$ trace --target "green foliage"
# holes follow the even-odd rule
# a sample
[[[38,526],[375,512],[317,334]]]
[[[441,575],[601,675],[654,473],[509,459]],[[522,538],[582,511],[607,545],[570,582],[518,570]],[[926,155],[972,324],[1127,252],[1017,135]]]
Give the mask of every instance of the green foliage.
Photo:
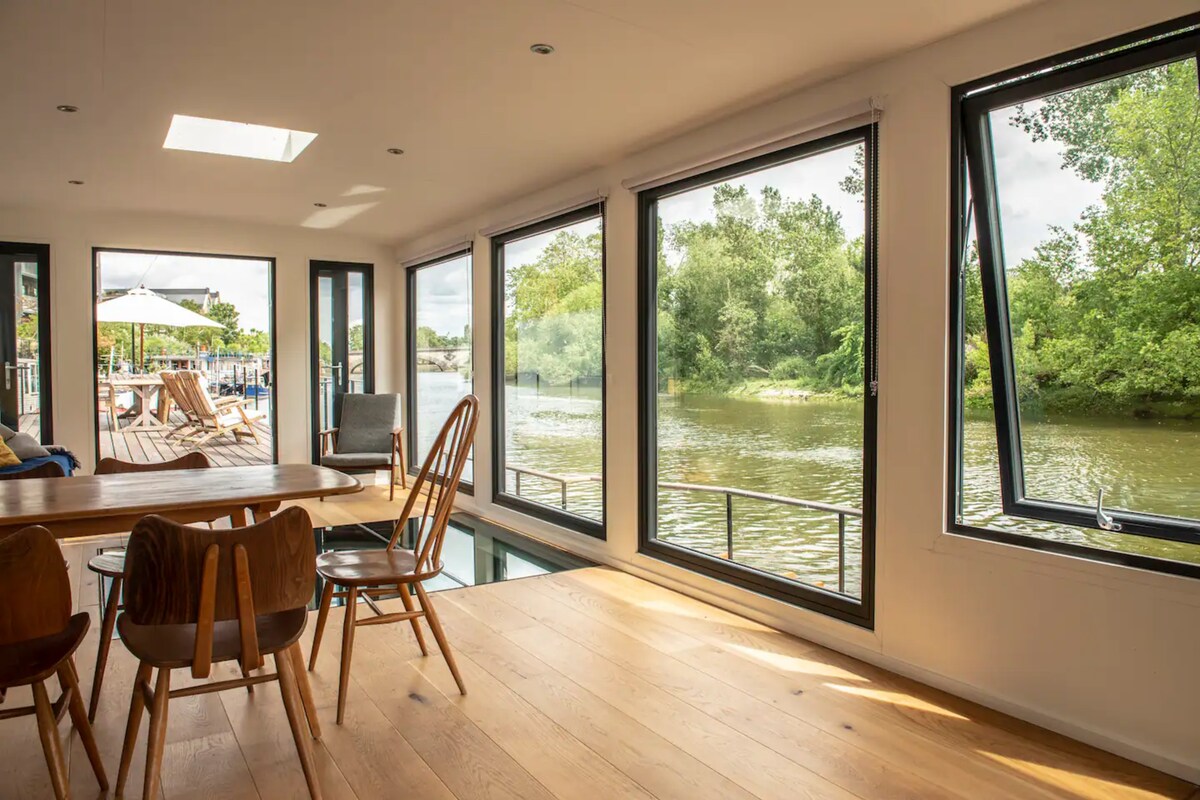
[[[768,376],[776,379],[805,381],[811,390],[859,393],[862,385],[862,305],[865,256],[862,239],[848,242],[839,215],[817,197],[788,201],[775,187],[766,187],[756,199],[743,187],[723,185],[714,188],[714,221],[678,223],[664,232],[659,262],[659,352],[660,380],[673,376],[693,391],[722,391],[748,380]]]
[[[597,233],[584,237],[569,231],[558,232],[535,261],[508,271],[506,277],[506,292],[505,371],[507,375],[538,374],[542,381],[552,384],[566,384],[581,378],[596,378],[602,373],[603,292],[601,235]]]
[[[1063,166],[1090,180],[1104,182],[1103,198],[1069,230],[1056,228],[1031,257],[1009,269],[1007,278],[1018,385],[1023,410],[1149,413],[1171,403],[1195,409],[1200,402],[1200,111],[1195,60],[1188,60],[1050,97],[1032,109],[1021,109],[1013,122],[1037,140],[1052,139],[1064,147]],[[977,317],[978,279],[967,288],[967,403],[981,403],[990,386],[982,321]]]

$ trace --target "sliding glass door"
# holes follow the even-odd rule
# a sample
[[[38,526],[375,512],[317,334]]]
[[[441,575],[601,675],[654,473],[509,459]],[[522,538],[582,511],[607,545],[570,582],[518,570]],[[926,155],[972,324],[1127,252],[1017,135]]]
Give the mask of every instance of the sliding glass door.
[[[437,436],[444,421],[460,399],[473,391],[472,330],[472,253],[467,249],[409,268],[407,275],[407,303],[409,458],[410,471],[418,470]],[[459,488],[469,493],[473,490],[473,458],[465,466]]]
[[[0,366],[0,423],[14,430],[22,430],[47,443],[52,443],[50,387],[49,249],[48,245],[0,243]]]
[[[311,261],[310,266],[311,333],[311,365],[313,424],[313,461],[318,463],[320,455],[319,431],[334,428],[339,424],[342,399],[348,393],[372,393],[374,389],[373,338],[373,266],[369,264],[317,261]]]

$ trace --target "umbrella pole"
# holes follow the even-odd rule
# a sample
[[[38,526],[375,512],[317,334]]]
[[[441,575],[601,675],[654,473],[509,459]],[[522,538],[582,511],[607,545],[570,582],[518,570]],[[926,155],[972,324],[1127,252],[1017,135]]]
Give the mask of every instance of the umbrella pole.
[[[145,372],[144,340],[144,333],[145,323],[140,324],[139,337],[139,372]]]

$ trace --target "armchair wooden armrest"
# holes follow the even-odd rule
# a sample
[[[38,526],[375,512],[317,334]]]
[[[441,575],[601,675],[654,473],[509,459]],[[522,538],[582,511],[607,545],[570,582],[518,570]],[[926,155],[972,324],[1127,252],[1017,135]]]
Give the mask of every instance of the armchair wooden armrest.
[[[320,449],[321,455],[325,455],[329,452],[330,444],[335,451],[336,445],[337,435],[339,428],[335,427],[328,429],[319,431],[318,434],[320,441]]]

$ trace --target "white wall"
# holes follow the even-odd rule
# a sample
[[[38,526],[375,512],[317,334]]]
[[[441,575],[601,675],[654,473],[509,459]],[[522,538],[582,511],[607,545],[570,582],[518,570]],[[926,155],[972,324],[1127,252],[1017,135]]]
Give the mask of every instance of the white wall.
[[[374,263],[377,391],[393,389],[393,275],[397,273],[389,250],[371,242],[334,233],[290,227],[244,224],[213,219],[134,213],[69,212],[0,207],[0,241],[46,243],[50,245],[52,304],[52,366],[55,442],[73,450],[89,469],[93,463],[95,423],[92,352],[92,247],[106,247],[274,257],[276,261],[275,291],[277,364],[273,367],[274,395],[278,408],[278,455],[281,462],[310,461],[309,306],[309,259],[339,260]]]
[[[948,288],[949,87],[1073,47],[1198,10],[1195,0],[1061,0],[1043,4],[868,69],[724,120],[469,220],[448,221],[445,229],[399,247],[398,257],[413,257],[484,227],[602,187],[610,191],[607,233],[608,541],[601,544],[491,504],[489,434],[476,442],[476,496],[460,499],[463,507],[558,544],[1190,779],[1200,782],[1200,692],[1194,691],[1200,649],[1200,582],[949,535],[945,532]],[[619,187],[622,180],[693,158],[872,96],[884,96],[880,163],[881,365],[877,625],[873,633],[710,580],[637,554],[636,313],[635,197]],[[475,238],[475,382],[482,402],[481,431],[490,431],[490,270],[488,240]],[[403,280],[395,280],[397,321],[403,319]],[[403,369],[403,348],[396,349],[396,368]]]

